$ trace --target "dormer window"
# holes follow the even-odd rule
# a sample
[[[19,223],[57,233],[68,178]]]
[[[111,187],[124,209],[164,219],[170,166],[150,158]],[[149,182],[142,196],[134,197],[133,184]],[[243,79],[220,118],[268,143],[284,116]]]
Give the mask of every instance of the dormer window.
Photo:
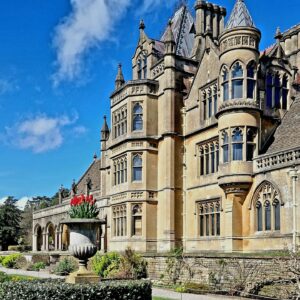
[[[283,75],[282,78],[279,73],[274,74],[270,73],[268,73],[266,79],[266,108],[275,109],[282,109],[286,110],[287,109],[288,97],[289,90],[288,89],[288,79],[287,75]]]
[[[243,69],[240,63],[237,62],[233,67],[232,72],[232,99],[238,99],[243,98],[243,80],[244,82],[243,75]]]
[[[139,80],[148,78],[147,77],[147,54],[146,52],[142,52],[139,56],[137,62],[137,72],[138,78]]]

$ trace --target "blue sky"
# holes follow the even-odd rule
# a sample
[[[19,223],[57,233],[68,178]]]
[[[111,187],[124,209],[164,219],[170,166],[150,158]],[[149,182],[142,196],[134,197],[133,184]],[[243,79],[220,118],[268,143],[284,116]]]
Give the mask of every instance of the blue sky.
[[[17,197],[43,195],[52,196],[61,184],[69,188],[73,178],[77,180],[91,162],[95,152],[99,156],[99,132],[104,114],[109,115],[109,95],[113,90],[118,62],[122,62],[126,81],[131,78],[131,60],[138,38],[138,27],[140,18],[144,19],[148,36],[159,39],[168,20],[173,13],[178,0],[78,0],[11,0],[0,2],[0,164],[0,199],[8,195],[13,195]],[[262,32],[261,50],[274,42],[273,36],[278,25],[283,31],[300,22],[299,11],[300,7],[299,0],[288,0],[282,5],[282,0],[245,0],[256,25]],[[224,6],[230,12],[236,0],[216,0],[215,3]],[[187,1],[192,11],[194,1]]]

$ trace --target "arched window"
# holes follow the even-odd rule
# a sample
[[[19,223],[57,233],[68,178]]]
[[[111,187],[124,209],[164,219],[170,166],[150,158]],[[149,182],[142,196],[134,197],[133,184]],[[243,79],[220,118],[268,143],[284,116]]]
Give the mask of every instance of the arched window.
[[[225,101],[229,100],[229,73],[228,71],[224,66],[222,74],[222,79],[223,83],[222,81],[223,91],[223,101]]]
[[[141,236],[142,234],[142,208],[141,204],[136,204],[138,205],[134,205],[132,211],[132,236]]]
[[[255,66],[253,62],[249,64],[247,68],[247,98],[252,99],[254,99],[254,93],[256,84],[255,79]]]
[[[241,129],[237,128],[233,131],[232,140],[232,157],[233,161],[239,161],[243,160],[243,135]]]
[[[146,52],[142,52],[139,56],[137,62],[137,72],[138,78],[139,80],[148,78],[147,77],[147,54]]]
[[[254,156],[255,148],[255,143],[256,129],[254,128],[248,128],[247,131],[247,144],[246,155],[247,161],[252,161]]]
[[[238,99],[243,98],[243,81],[244,83],[243,74],[243,69],[240,63],[238,62],[234,64],[232,71],[232,99]]]
[[[254,193],[253,202],[255,206],[255,210],[256,230],[259,231],[280,231],[281,227],[281,205],[279,193],[270,182],[265,181],[260,185]]]
[[[142,181],[142,159],[141,155],[138,154],[133,157],[133,173],[132,177],[133,181]]]
[[[136,103],[133,108],[133,131],[138,131],[143,130],[143,110],[142,106],[138,103]]]
[[[263,230],[262,221],[262,205],[260,201],[259,200],[256,204],[256,217],[257,227],[257,231],[261,231]]]
[[[211,156],[210,162],[211,164],[211,173],[215,173],[215,147],[213,143],[210,148]]]
[[[227,132],[224,132],[223,135],[223,143],[222,147],[223,151],[223,163],[225,163],[229,162],[229,137]]]
[[[273,202],[274,214],[273,212],[274,216],[274,221],[275,231],[280,230],[280,203],[277,198]]]
[[[287,108],[288,92],[289,92],[288,87],[288,79],[286,75],[284,75],[282,81],[282,109],[286,110]]]

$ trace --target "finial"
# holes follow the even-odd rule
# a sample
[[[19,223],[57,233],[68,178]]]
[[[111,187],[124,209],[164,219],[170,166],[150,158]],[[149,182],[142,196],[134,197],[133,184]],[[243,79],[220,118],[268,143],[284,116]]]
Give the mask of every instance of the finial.
[[[97,154],[95,152],[93,157],[94,161],[97,159]]]
[[[118,71],[117,76],[115,81],[115,85],[116,89],[120,88],[125,82],[124,77],[122,71],[122,65],[120,62],[118,65]]]
[[[171,20],[173,19],[169,19],[168,24],[168,26],[172,26],[173,21]]]
[[[275,37],[275,39],[280,40],[282,38],[282,34],[280,28],[281,27],[277,27]]]
[[[143,19],[141,19],[140,22],[139,28],[140,30],[144,30],[145,29],[145,25]]]

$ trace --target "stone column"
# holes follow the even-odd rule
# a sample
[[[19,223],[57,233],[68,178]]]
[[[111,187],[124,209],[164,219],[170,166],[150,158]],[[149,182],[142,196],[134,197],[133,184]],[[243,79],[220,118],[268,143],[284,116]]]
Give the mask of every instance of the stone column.
[[[100,243],[100,250],[103,254],[105,251],[105,224],[101,224],[101,228]]]
[[[46,233],[42,233],[42,245],[41,249],[42,251],[46,251],[46,235],[47,237]]]
[[[58,246],[59,232],[58,230],[55,230],[55,238],[54,243],[55,251],[59,250],[58,249]]]
[[[49,232],[45,233],[45,249],[43,250],[48,251],[49,251],[49,233],[47,233]]]
[[[32,234],[32,251],[38,251],[37,242],[37,234]]]
[[[58,250],[61,251],[62,251],[62,230],[59,230],[58,235]]]

